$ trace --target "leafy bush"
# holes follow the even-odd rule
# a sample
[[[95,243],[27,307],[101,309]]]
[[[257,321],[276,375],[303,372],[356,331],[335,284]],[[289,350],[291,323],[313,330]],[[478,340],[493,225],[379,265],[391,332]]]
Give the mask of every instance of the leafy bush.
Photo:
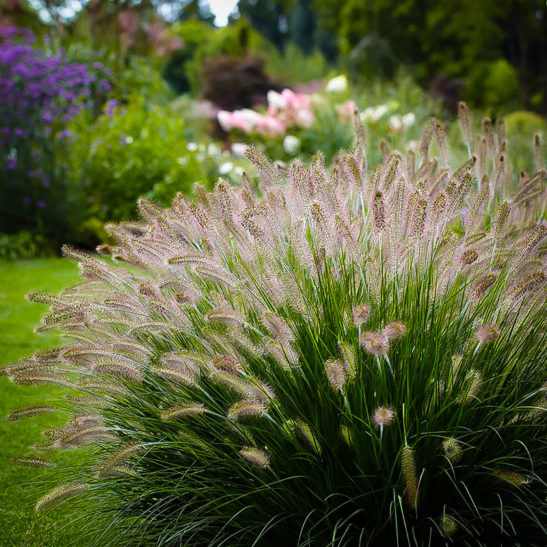
[[[40,234],[35,234],[27,231],[23,231],[15,234],[8,234],[0,233],[0,259],[15,260],[48,257],[55,256],[58,251],[53,243]]]
[[[282,83],[291,85],[308,83],[323,79],[332,69],[329,65],[320,51],[315,50],[308,54],[304,53],[299,47],[292,43],[289,43],[282,53],[276,49],[269,51],[261,51],[261,54],[265,60],[266,71]]]
[[[70,236],[77,217],[77,193],[70,187],[64,162],[57,161],[66,154],[68,133],[66,123],[81,110],[91,108],[95,97],[108,91],[110,86],[102,66],[97,63],[93,68],[80,64],[68,63],[60,56],[47,56],[42,50],[32,47],[33,34],[28,31],[12,29],[0,29],[0,134],[0,179],[2,183],[2,198],[0,202],[0,231],[14,233],[23,230],[35,231],[58,241]]]
[[[547,229],[540,219],[546,169],[522,179],[514,195],[504,195],[506,141],[502,132],[482,136],[490,148],[479,146],[463,165],[453,166],[441,123],[427,126],[416,154],[387,153],[383,162],[367,166],[364,131],[358,126],[355,150],[339,157],[326,173],[319,153],[309,167],[295,160],[286,172],[277,170],[254,148],[247,152],[261,174],[262,198],[220,181],[213,194],[199,191],[197,203],[177,197],[169,210],[140,201],[143,222],[111,227],[120,244],[105,249],[120,262],[118,266],[67,248],[66,255],[80,262],[84,283],[55,295],[30,295],[31,299],[53,305],[41,328],[62,328],[75,343],[11,365],[6,372],[19,384],[53,383],[68,386],[75,415],[65,427],[48,433],[42,449],[87,445],[87,467],[64,472],[67,483],[45,494],[36,504],[39,511],[71,496],[70,508],[89,523],[94,543],[214,545],[349,545],[534,544],[545,532],[546,415],[545,410],[545,275],[540,249]],[[46,406],[11,413],[12,420],[54,410]],[[464,142],[473,143],[467,111],[461,107]],[[34,454],[21,458],[21,464],[47,466],[48,460]]]
[[[529,172],[535,169],[535,165],[541,162],[541,158],[546,158],[545,138],[547,135],[547,120],[543,117],[533,112],[523,111],[517,111],[509,114],[505,117],[507,135],[512,145],[509,151],[509,156],[513,163]],[[531,152],[530,148],[531,142],[535,143]]]
[[[494,61],[488,62],[477,63],[469,70],[469,78],[462,95],[467,100],[477,105],[485,104],[490,106],[495,112],[519,105],[519,84],[518,73],[505,59],[499,59]]]
[[[155,104],[167,104],[173,97],[173,92],[169,85],[162,77],[160,68],[156,59],[135,55],[128,55],[123,58],[123,66],[119,66],[122,62],[117,58],[115,53],[106,46],[99,49],[93,49],[87,44],[73,40],[67,45],[66,56],[71,62],[87,64],[91,64],[98,61],[105,66],[111,75],[111,81],[113,88],[110,95],[121,101],[127,101],[131,95],[138,95]],[[95,114],[101,113],[99,108]],[[99,106],[103,106],[103,101]]]
[[[138,197],[143,196],[164,204],[170,203],[177,192],[188,192],[194,182],[203,180],[204,172],[195,152],[187,150],[184,123],[180,117],[174,116],[170,109],[148,104],[141,96],[131,96],[127,105],[120,105],[115,101],[110,101],[105,107],[103,114],[93,122],[89,116],[82,116],[74,120],[70,128],[74,132],[69,161],[74,182],[83,188],[88,199],[86,216],[102,222],[134,218],[136,214],[135,203]]]

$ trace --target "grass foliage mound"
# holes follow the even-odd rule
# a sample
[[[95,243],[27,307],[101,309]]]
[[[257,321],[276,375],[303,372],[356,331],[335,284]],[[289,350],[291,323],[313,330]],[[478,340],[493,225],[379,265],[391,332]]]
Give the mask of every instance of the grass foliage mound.
[[[84,282],[57,295],[30,295],[34,300],[52,304],[41,329],[61,328],[70,343],[9,366],[7,373],[20,384],[54,383],[68,387],[68,396],[56,406],[75,415],[62,429],[45,432],[47,440],[35,449],[87,447],[87,467],[60,470],[63,482],[37,501],[39,512],[64,499],[87,525],[92,543],[105,545],[112,529],[121,544],[240,545],[457,545],[532,544],[545,534],[546,415],[545,410],[545,275],[542,244],[546,230],[542,215],[546,170],[512,177],[503,128],[484,123],[484,134],[472,140],[467,110],[460,108],[464,141],[475,151],[463,165],[451,167],[444,129],[434,120],[426,127],[417,155],[386,150],[381,165],[367,166],[364,129],[357,124],[355,147],[326,170],[320,153],[309,166],[295,160],[285,171],[274,167],[255,148],[247,151],[261,175],[259,198],[246,183],[236,188],[220,180],[211,194],[197,187],[194,202],[179,196],[168,210],[140,201],[142,221],[110,227],[120,244],[102,249],[115,259],[113,264],[68,248],[65,255],[80,262]],[[46,404],[12,413],[12,420],[53,410]],[[33,452],[19,463],[48,466],[44,456]]]

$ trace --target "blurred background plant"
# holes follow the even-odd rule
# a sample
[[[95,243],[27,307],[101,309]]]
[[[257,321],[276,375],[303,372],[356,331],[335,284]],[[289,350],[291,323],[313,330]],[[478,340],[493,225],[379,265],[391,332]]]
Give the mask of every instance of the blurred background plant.
[[[67,157],[71,185],[80,188],[86,197],[84,208],[85,217],[78,233],[78,241],[90,245],[99,243],[104,232],[101,228],[103,223],[112,220],[125,220],[137,218],[136,201],[141,195],[164,205],[169,204],[177,192],[188,192],[195,181],[207,182],[206,162],[199,158],[196,151],[188,147],[183,119],[175,115],[169,106],[147,104],[143,97],[137,94],[129,97],[127,103],[122,105],[116,99],[111,99],[106,103],[100,116],[94,119],[89,112],[74,119],[68,127],[73,135]]]
[[[48,56],[42,48],[31,47],[35,38],[33,32],[12,27],[2,29],[0,35],[0,175],[2,182],[2,198],[0,202],[0,232],[14,233],[20,230],[36,231],[42,235],[41,241],[50,240],[58,245],[65,237],[72,237],[75,225],[78,221],[77,208],[79,189],[71,186],[66,163],[58,160],[67,154],[71,132],[67,127],[68,122],[81,111],[95,109],[110,89],[107,70],[98,62],[90,66],[71,63],[61,56]]]
[[[18,62],[7,68],[11,50],[48,70],[55,65],[60,75],[48,74],[45,96],[29,103],[33,121],[24,129],[16,119],[22,112],[3,102],[10,128],[4,123],[1,170],[3,203],[20,203],[19,208],[6,205],[1,232],[12,233],[23,230],[40,235],[54,249],[64,240],[90,247],[104,236],[103,222],[133,218],[135,197],[143,195],[164,204],[178,191],[188,192],[193,182],[213,183],[220,171],[235,182],[242,171],[254,172],[240,152],[253,143],[273,157],[286,162],[297,156],[307,160],[320,148],[329,162],[351,143],[348,113],[357,107],[368,128],[371,158],[378,161],[388,148],[405,150],[418,147],[416,128],[432,115],[447,124],[449,140],[457,132],[456,103],[465,98],[480,114],[495,120],[502,114],[508,115],[508,134],[514,141],[511,160],[528,170],[532,161],[528,145],[535,133],[545,131],[545,6],[540,0],[496,2],[426,2],[418,11],[416,2],[304,0],[239,0],[219,27],[209,3],[195,0],[79,0],[8,0],[0,7],[0,26],[21,30],[4,32],[2,79],[14,94],[13,77],[21,78],[16,91],[20,95],[26,77],[28,90],[37,89],[37,79]],[[217,166],[202,152],[212,145]],[[293,103],[292,123],[281,103]],[[112,116],[105,113],[119,104]]]

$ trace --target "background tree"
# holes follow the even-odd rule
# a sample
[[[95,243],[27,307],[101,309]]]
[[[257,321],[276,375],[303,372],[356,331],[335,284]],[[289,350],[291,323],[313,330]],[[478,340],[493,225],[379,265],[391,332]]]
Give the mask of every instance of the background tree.
[[[425,85],[441,74],[454,79],[463,78],[468,86],[468,99],[479,103],[488,91],[485,87],[487,82],[516,90],[514,100],[520,99],[525,107],[547,110],[546,96],[547,53],[546,36],[547,5],[540,0],[486,0],[479,2],[472,0],[350,0],[343,2],[332,0],[314,0],[313,4],[319,27],[339,34],[339,52],[345,56],[351,56],[366,37],[376,36],[379,42],[388,46],[398,62],[412,66],[420,82]],[[371,55],[378,54],[378,48],[372,47]],[[371,58],[372,65],[378,64]]]

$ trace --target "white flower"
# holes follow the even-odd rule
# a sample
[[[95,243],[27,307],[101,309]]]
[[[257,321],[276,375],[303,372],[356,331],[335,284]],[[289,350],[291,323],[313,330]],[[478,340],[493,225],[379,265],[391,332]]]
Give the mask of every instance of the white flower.
[[[414,124],[416,120],[416,117],[414,113],[410,112],[402,116],[401,120],[404,126],[408,127]]]
[[[250,109],[241,109],[240,111],[236,111],[242,118],[246,126],[245,130],[249,131],[253,129],[257,125],[261,119],[261,115],[255,111]]]
[[[207,153],[212,156],[219,155],[220,151],[219,147],[215,144],[214,143],[210,143],[207,147]]]
[[[130,144],[134,142],[134,138],[131,136],[127,136],[125,142],[128,144]]]
[[[347,77],[344,75],[340,75],[335,77],[328,81],[325,88],[328,93],[341,93],[347,90],[348,84]]]
[[[389,124],[390,128],[396,131],[400,130],[403,126],[403,123],[400,116],[392,115],[389,119]]]
[[[249,146],[243,143],[237,142],[231,145],[231,149],[232,153],[236,156],[244,156],[245,151],[247,148]]]
[[[386,105],[379,105],[381,106],[377,106],[374,110],[374,120],[377,121],[387,113],[389,109]]]
[[[419,142],[416,140],[410,140],[407,144],[407,149],[413,151],[417,151],[419,147]]]
[[[234,168],[234,164],[232,162],[228,161],[223,163],[219,166],[219,167],[218,171],[220,175],[226,175],[230,173],[233,169]]]
[[[363,121],[368,121],[377,122],[381,118],[387,113],[389,109],[386,105],[380,105],[376,107],[368,107],[362,112],[360,116]]]
[[[187,150],[192,152],[197,150],[198,149],[198,145],[194,142],[188,142],[186,146]]]
[[[283,148],[286,153],[290,155],[294,155],[297,154],[300,148],[300,140],[296,137],[291,135],[287,135],[283,141]]]
[[[222,110],[217,113],[217,119],[219,124],[225,131],[229,131],[232,127],[232,113],[227,111]]]
[[[362,121],[371,121],[373,118],[373,114],[376,108],[372,107],[367,107],[360,115]]]
[[[286,106],[286,100],[284,96],[277,92],[273,90],[269,90],[267,93],[267,100],[269,107],[277,109],[284,109]]]
[[[243,167],[239,166],[237,166],[234,168],[234,172],[237,176],[241,176],[243,175],[245,171]]]
[[[308,109],[301,109],[296,113],[297,121],[298,125],[305,128],[309,128],[313,124],[314,120],[314,116],[312,111]]]

